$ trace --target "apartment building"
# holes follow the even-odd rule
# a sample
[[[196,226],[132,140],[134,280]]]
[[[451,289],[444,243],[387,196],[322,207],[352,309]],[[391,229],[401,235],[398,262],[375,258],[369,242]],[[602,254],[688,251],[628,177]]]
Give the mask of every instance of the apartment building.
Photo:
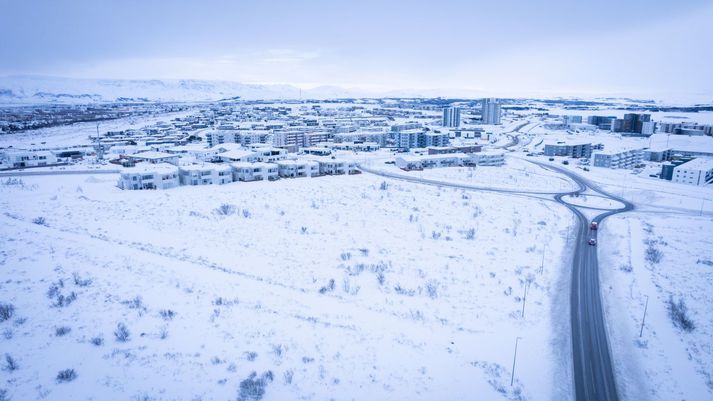
[[[122,170],[117,185],[120,189],[127,190],[160,189],[167,189],[176,187],[180,185],[178,167],[170,164],[162,163],[158,164],[143,164],[133,167],[126,168]]]
[[[674,168],[671,181],[673,182],[701,186],[713,183],[713,158],[697,158],[681,164]]]
[[[592,151],[592,147],[591,143],[579,142],[572,142],[568,143],[564,142],[559,142],[555,143],[545,144],[544,149],[544,154],[548,156],[566,156],[578,158],[583,157],[590,158]]]
[[[595,167],[599,167],[615,169],[631,169],[635,166],[643,161],[644,157],[643,149],[629,149],[631,150],[613,151],[608,151],[596,152],[592,154],[592,165]]]
[[[231,167],[229,165],[220,163],[205,163],[203,164],[196,164],[181,166],[179,168],[181,185],[221,185],[233,182],[233,176]]]

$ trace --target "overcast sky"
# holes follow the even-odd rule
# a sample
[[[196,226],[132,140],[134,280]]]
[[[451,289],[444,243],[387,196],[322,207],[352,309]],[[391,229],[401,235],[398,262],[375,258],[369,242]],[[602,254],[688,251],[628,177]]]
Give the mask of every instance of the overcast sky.
[[[50,75],[88,78],[229,80],[256,83],[288,83],[307,88],[322,85],[336,85],[380,90],[442,88],[467,89],[506,94],[615,94],[650,97],[662,93],[713,96],[713,0],[555,0],[543,1],[529,0],[348,1],[330,0],[252,1],[0,0],[0,75]]]

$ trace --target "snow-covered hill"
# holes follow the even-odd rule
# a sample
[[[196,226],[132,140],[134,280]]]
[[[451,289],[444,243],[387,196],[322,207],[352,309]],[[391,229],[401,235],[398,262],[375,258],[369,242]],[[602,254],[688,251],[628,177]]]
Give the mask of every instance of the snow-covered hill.
[[[217,100],[236,97],[244,99],[295,99],[300,97],[300,89],[290,85],[258,85],[224,81],[182,80],[101,80],[30,76],[14,76],[10,77],[0,77],[0,103],[75,103],[125,101],[194,101]]]

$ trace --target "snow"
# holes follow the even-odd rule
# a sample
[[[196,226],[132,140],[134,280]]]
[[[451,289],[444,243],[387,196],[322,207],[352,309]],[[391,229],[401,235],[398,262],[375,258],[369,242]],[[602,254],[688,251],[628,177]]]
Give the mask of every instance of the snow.
[[[386,189],[381,189],[382,177],[359,175],[178,188],[168,191],[122,191],[114,187],[117,175],[30,177],[0,186],[2,215],[0,266],[5,279],[0,285],[0,301],[16,305],[16,317],[2,324],[4,348],[21,366],[5,384],[12,399],[127,399],[144,395],[158,399],[235,399],[241,381],[253,373],[273,372],[274,380],[267,385],[265,399],[464,399],[476,394],[483,399],[542,400],[567,398],[570,393],[570,345],[566,343],[568,255],[562,252],[573,218],[563,207],[547,200],[462,191],[388,180]],[[61,294],[77,293],[77,299],[66,307],[52,307],[47,288],[62,279]],[[79,376],[69,384],[54,382],[58,370],[73,368]],[[520,337],[514,388],[508,385],[516,335]],[[112,333],[122,321],[132,333],[128,342],[118,342]],[[234,214],[223,216],[215,212],[223,204],[235,205]],[[523,320],[521,296],[526,282],[531,281]],[[74,284],[73,273],[92,282],[87,286]],[[72,331],[58,338],[55,328],[68,325]],[[177,315],[164,320],[159,311],[171,309]],[[105,341],[100,347],[89,343],[97,335]],[[45,224],[31,223],[42,215]]]
[[[713,398],[713,349],[710,340],[713,336],[713,316],[709,312],[713,298],[710,289],[713,284],[713,241],[710,237],[713,221],[710,217],[638,212],[607,219],[600,229],[604,235],[600,237],[600,248],[608,251],[600,253],[602,276],[602,297],[605,303],[610,332],[610,340],[617,368],[616,372],[623,399],[671,400],[675,399],[704,400]],[[671,295],[675,300],[684,299],[695,328],[691,333],[674,326],[668,314],[667,303]],[[662,252],[661,262],[653,263],[646,258],[649,248]],[[641,324],[647,295],[648,306],[645,324],[642,333]]]

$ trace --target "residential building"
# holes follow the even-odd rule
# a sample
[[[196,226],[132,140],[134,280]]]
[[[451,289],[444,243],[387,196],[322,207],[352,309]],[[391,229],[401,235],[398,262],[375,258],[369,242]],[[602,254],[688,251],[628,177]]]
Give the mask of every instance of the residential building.
[[[563,116],[563,123],[568,126],[574,124],[582,124],[582,116],[574,115],[565,115],[567,116]]]
[[[220,185],[233,182],[233,176],[231,167],[229,165],[220,163],[205,163],[203,164],[196,164],[181,166],[179,167],[180,175],[180,181],[181,185]]]
[[[483,146],[479,145],[472,145],[468,146],[460,146],[438,147],[428,147],[428,154],[432,155],[433,154],[463,153],[474,153],[481,152]]]
[[[143,164],[133,167],[123,168],[120,173],[120,177],[117,185],[120,189],[127,190],[160,189],[167,189],[176,187],[180,185],[178,167],[165,163],[158,163],[156,164]]]
[[[483,124],[500,124],[501,114],[501,105],[499,100],[492,98],[490,99],[483,99],[481,109],[481,119]]]
[[[367,142],[378,143],[381,147],[386,146],[387,141],[388,137],[388,133],[384,132],[370,132],[356,131],[358,132],[346,133],[340,133],[334,135],[334,143],[351,142],[357,143],[360,142]]]
[[[301,177],[313,177],[319,175],[319,163],[315,161],[301,160],[282,160],[277,162],[278,168],[278,173],[280,177],[292,178]]]
[[[432,146],[440,147],[449,145],[449,135],[445,132],[438,132],[426,131],[419,129],[414,130],[400,131],[394,133],[395,146],[401,149],[422,148]]]
[[[152,164],[166,163],[170,164],[177,165],[181,156],[168,153],[153,151],[147,151],[145,152],[137,153],[132,155],[128,155],[128,160],[134,163],[144,161]]]
[[[643,135],[644,127],[644,123],[649,122],[656,124],[651,121],[651,114],[626,113],[622,119],[616,119],[612,121],[611,132],[620,132],[623,134],[631,134],[631,136],[636,136]],[[650,137],[653,133],[656,125],[647,125],[646,131]]]
[[[408,122],[403,124],[399,124],[391,126],[391,132],[397,132],[404,131],[415,130],[423,128],[422,124],[417,122]]]
[[[559,142],[552,144],[545,144],[544,149],[544,154],[548,156],[567,156],[577,158],[583,157],[590,158],[592,151],[592,147],[591,143],[571,143]]]
[[[696,158],[677,166],[673,169],[672,182],[701,186],[713,183],[713,158]]]
[[[458,107],[448,107],[443,109],[443,113],[442,126],[447,127],[460,127],[460,115],[461,109]]]
[[[599,129],[604,130],[611,130],[612,126],[612,121],[617,118],[613,116],[589,116],[587,119],[587,123],[591,125],[596,125]]]
[[[258,153],[252,150],[242,149],[233,149],[217,154],[214,158],[220,161],[228,163],[229,162],[253,162],[258,160]]]
[[[448,167],[461,166],[500,166],[504,164],[504,152],[493,151],[492,152],[470,153],[471,154],[461,153],[433,154],[425,155],[413,155],[398,156],[395,160],[395,165],[400,168],[406,170],[420,170],[426,168]]]
[[[319,164],[319,173],[322,175],[336,175],[353,174],[356,170],[356,165],[354,161],[342,159],[334,159],[326,157],[315,159]]]
[[[599,167],[615,169],[630,169],[641,163],[644,157],[642,149],[628,149],[630,150],[614,151],[608,151],[596,152],[592,154],[592,165],[595,167]]]
[[[0,151],[0,165],[5,168],[15,168],[38,167],[56,164],[58,161],[56,155],[49,151],[38,151],[19,149],[7,149]]]
[[[274,163],[254,162],[256,163],[238,162],[230,164],[233,172],[233,181],[253,181],[266,180],[273,181],[279,179],[278,170],[278,165]]]
[[[484,151],[486,152],[472,153],[470,162],[471,162],[478,166],[500,166],[504,165],[505,161],[504,152],[500,151]]]

